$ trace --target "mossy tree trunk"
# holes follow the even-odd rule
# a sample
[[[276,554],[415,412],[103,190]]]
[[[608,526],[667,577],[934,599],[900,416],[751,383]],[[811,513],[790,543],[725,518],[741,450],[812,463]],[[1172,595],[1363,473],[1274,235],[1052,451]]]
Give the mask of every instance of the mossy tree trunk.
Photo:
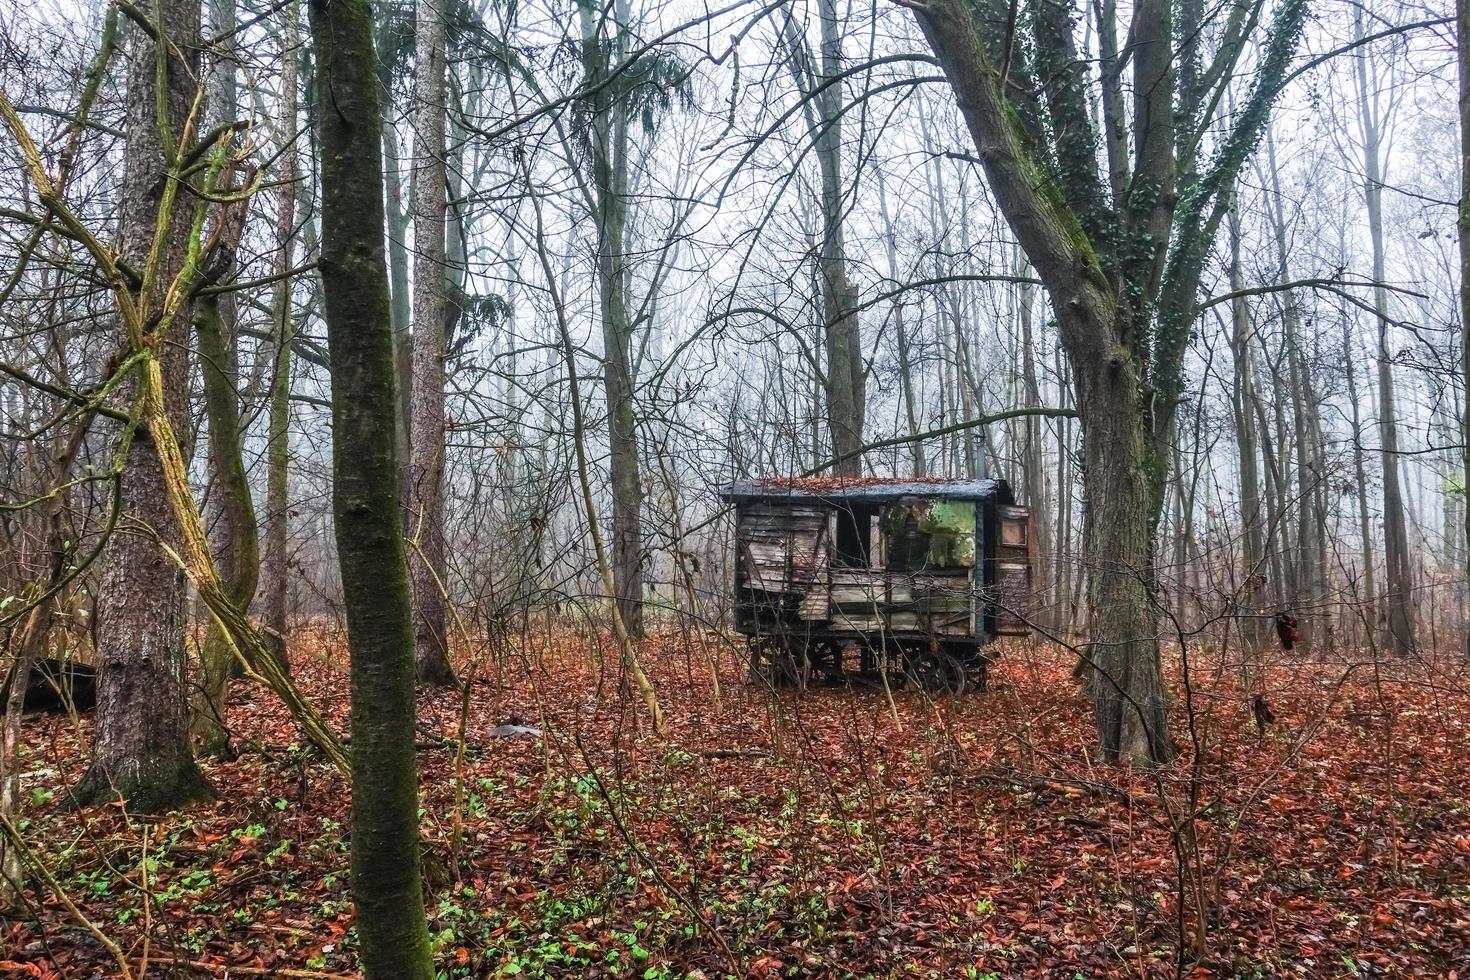
[[[121,514],[104,563],[97,605],[98,702],[91,764],[72,794],[78,805],[122,799],[131,811],[160,812],[211,796],[194,758],[189,737],[189,700],[186,679],[184,574],[158,544],[178,545],[179,531],[165,483],[157,449],[145,427],[139,427],[128,445],[121,491]],[[188,260],[192,210],[167,177],[183,136],[191,131],[199,70],[200,6],[198,0],[163,0],[151,8],[160,40],[136,26],[128,30],[127,121],[118,241],[120,254],[140,270],[146,266],[158,230],[163,231],[158,274],[151,279],[150,295],[135,297],[141,309],[161,310],[165,290]],[[176,431],[187,432],[188,343],[156,333],[146,339],[161,370],[165,399]],[[190,321],[186,303],[170,320],[176,332]]]
[[[206,409],[209,425],[209,448],[214,478],[215,521],[210,533],[216,565],[232,603],[242,611],[249,609],[259,580],[259,551],[255,511],[243,455],[243,429],[237,395],[238,359],[232,325],[213,296],[200,302],[195,325],[203,371]],[[233,644],[217,621],[210,619],[200,651],[199,695],[192,725],[199,750],[206,755],[229,755],[229,734],[225,714],[229,680],[235,663]],[[243,201],[238,216],[243,224]]]
[[[1236,175],[1258,142],[1283,84],[1306,14],[1305,0],[1283,0],[1267,32],[1241,6],[1227,17],[1217,38],[1202,30],[1200,0],[1144,0],[1132,5],[1132,23],[1120,28],[1117,4],[1103,0],[1093,23],[1102,57],[1094,77],[1079,54],[1074,9],[1059,0],[1040,0],[1019,21],[1002,0],[926,0],[910,5],[957,98],[994,198],[1047,291],[1073,371],[1084,444],[1084,541],[1091,567],[1093,693],[1102,752],[1111,761],[1159,762],[1173,755],[1165,721],[1154,585],[1155,542],[1163,507],[1175,413],[1185,393],[1183,363],[1196,313],[1201,270],[1226,212]],[[1211,126],[1244,49],[1260,48],[1250,88],[1208,161],[1200,156],[1201,135]],[[1131,73],[1131,121],[1124,74]]]
[[[384,241],[385,225],[380,106],[371,9],[366,0],[311,0],[309,10],[316,57],[317,120],[321,161],[321,267],[333,394],[333,505],[351,658],[353,793],[351,817],[351,869],[363,968],[369,980],[430,980],[434,977],[421,886],[414,742],[415,660],[411,597],[400,515],[399,466],[396,435],[394,346]]]

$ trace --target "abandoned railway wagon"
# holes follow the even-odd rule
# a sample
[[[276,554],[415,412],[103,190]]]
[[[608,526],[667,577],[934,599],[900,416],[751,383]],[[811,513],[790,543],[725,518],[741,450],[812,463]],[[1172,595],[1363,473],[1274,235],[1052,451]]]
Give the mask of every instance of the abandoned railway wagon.
[[[750,642],[752,671],[777,683],[805,683],[813,678],[842,679],[855,673],[952,693],[984,684],[987,662],[984,647],[1000,635],[1027,634],[1026,608],[1031,590],[1027,509],[1015,506],[1009,486],[1002,480],[912,480],[857,478],[799,478],[735,482],[723,494],[735,506],[735,626]]]

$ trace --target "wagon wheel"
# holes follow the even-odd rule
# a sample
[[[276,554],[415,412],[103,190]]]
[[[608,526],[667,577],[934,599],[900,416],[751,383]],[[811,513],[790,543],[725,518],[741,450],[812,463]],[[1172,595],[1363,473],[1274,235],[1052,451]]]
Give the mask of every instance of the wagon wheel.
[[[750,651],[748,681],[752,684],[777,686],[788,686],[796,682],[800,674],[796,657],[790,651],[789,644],[780,638],[769,636],[752,637],[749,642]]]
[[[836,679],[840,674],[842,646],[839,642],[831,640],[813,640],[807,645],[806,664],[813,678],[819,676],[830,682]]]
[[[967,677],[964,665],[955,657],[945,652],[924,650],[910,658],[908,672],[918,688],[928,692],[955,695],[962,694],[966,685]]]
[[[771,681],[776,687],[803,686],[804,674],[802,660],[793,649],[789,640],[780,640],[772,643],[769,648],[770,667],[769,668]]]

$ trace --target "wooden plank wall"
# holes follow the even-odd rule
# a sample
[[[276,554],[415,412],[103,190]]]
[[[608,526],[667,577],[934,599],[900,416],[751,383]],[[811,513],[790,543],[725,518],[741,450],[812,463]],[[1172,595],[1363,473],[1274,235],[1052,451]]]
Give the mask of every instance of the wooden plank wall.
[[[1029,550],[1029,509],[1017,506],[998,506],[997,511],[999,529],[992,577],[996,599],[996,632],[1001,635],[1027,635],[1031,631],[1027,621],[1032,594],[1031,565]]]
[[[993,547],[977,541],[977,550],[988,558],[977,569],[951,568],[913,571],[840,567],[834,561],[834,509],[821,503],[793,501],[744,503],[739,509],[736,542],[737,623],[747,630],[779,621],[800,621],[835,630],[874,634],[886,632],[982,639],[990,628],[1001,634],[1020,635],[1030,631],[1025,621],[1031,593],[1028,511],[1022,507],[998,506],[993,520],[977,519],[977,536],[994,533]],[[974,576],[984,570],[988,588],[979,589]]]
[[[769,610],[795,608],[800,619],[821,621],[827,619],[829,602],[828,579],[831,557],[831,541],[828,508],[816,504],[755,502],[740,507],[736,541],[737,553],[736,586],[764,595],[758,604]],[[754,613],[753,608],[736,612]]]

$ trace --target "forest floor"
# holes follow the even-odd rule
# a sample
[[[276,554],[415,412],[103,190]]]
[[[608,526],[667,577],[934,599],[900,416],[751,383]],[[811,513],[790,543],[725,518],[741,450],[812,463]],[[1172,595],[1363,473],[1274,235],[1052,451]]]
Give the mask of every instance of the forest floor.
[[[427,904],[441,976],[702,977],[1457,976],[1470,974],[1470,668],[1455,658],[1410,664],[1268,652],[1248,669],[1196,650],[1186,690],[1172,653],[1173,721],[1182,759],[1152,774],[1132,774],[1094,764],[1091,719],[1066,653],[1017,643],[993,667],[991,691],[951,699],[866,688],[771,691],[746,684],[741,660],[726,648],[714,687],[710,638],[663,634],[644,649],[670,724],[667,739],[652,734],[636,697],[618,690],[615,657],[598,669],[590,641],[571,632],[540,631],[513,642],[499,664],[481,664],[471,688],[462,765],[455,764],[460,702],[452,691],[421,695],[421,782],[428,861]],[[24,835],[56,883],[32,889],[37,918],[0,921],[0,969],[17,976],[114,977],[121,971],[57,893],[59,887],[141,976],[352,976],[355,954],[347,868],[345,782],[301,744],[286,712],[267,692],[237,683],[230,712],[240,756],[205,766],[220,800],[151,822],[109,808],[68,812],[64,792],[84,768],[88,720],[36,716],[25,723]],[[343,726],[348,700],[342,639],[316,631],[294,645],[295,672],[306,692]],[[491,730],[507,720],[540,728],[541,735],[495,736]],[[1276,720],[1259,733],[1250,703],[1263,695]]]

